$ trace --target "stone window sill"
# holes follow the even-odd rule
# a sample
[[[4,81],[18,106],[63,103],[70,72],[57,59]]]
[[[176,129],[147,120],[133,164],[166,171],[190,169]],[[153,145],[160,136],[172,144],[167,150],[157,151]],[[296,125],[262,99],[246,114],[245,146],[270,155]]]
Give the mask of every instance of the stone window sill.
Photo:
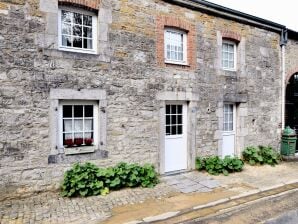
[[[73,155],[77,154],[92,153],[95,151],[96,147],[94,146],[83,146],[81,147],[74,147],[64,148],[64,151],[65,155]]]

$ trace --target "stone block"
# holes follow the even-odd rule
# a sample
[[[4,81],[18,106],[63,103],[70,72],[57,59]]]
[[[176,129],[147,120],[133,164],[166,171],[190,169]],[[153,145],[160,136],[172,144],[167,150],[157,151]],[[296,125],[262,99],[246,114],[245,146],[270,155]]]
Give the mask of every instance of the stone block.
[[[40,9],[42,12],[53,13],[54,13],[54,14],[58,12],[58,1],[56,0],[40,0]]]

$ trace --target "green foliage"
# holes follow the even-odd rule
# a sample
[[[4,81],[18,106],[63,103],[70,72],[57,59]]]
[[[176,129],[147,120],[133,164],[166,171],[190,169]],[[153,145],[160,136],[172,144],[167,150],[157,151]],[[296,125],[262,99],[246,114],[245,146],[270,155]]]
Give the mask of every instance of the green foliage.
[[[218,175],[222,173],[225,175],[227,175],[232,172],[240,172],[242,169],[244,164],[242,160],[236,157],[233,157],[227,156],[223,159],[222,159],[217,156],[212,156],[204,158],[197,157],[196,160],[196,169],[201,170],[205,170],[209,173],[213,175]]]
[[[247,161],[250,165],[254,165],[258,164],[262,165],[264,164],[268,164],[273,166],[279,163],[281,159],[281,157],[279,153],[274,150],[273,149],[273,148],[269,146],[268,147],[262,146],[258,146],[260,147],[247,147],[242,153],[244,161]]]
[[[62,195],[70,197],[78,196],[104,195],[108,194],[110,190],[117,190],[126,187],[136,187],[140,186],[145,187],[153,187],[159,182],[156,171],[152,165],[147,164],[142,166],[135,164],[120,163],[114,167],[105,168],[100,168],[90,163],[86,163],[84,164],[76,164],[69,170],[65,172],[64,180],[62,186]]]

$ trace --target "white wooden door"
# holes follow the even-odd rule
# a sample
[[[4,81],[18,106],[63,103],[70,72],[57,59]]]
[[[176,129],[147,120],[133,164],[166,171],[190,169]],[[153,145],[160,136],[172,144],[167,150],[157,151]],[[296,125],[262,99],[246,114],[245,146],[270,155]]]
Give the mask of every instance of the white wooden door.
[[[165,172],[170,172],[183,170],[187,169],[187,104],[186,103],[182,104],[166,104],[165,125],[165,132],[166,130],[165,137]]]
[[[224,113],[223,126],[223,140],[222,153],[222,157],[224,157],[228,155],[233,156],[235,155],[235,148],[236,130],[235,132],[236,126],[236,121],[235,117],[236,113],[236,109],[235,104],[224,104],[223,115]]]

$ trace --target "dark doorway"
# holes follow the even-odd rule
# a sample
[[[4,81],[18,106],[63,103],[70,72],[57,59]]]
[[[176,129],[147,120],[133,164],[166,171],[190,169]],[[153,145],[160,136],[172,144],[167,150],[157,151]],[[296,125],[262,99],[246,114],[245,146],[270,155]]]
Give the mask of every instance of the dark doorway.
[[[285,125],[290,127],[295,130],[298,135],[298,73],[295,73],[290,79],[287,86],[286,91],[286,96],[285,115]],[[298,144],[296,144],[296,152],[298,152]]]

